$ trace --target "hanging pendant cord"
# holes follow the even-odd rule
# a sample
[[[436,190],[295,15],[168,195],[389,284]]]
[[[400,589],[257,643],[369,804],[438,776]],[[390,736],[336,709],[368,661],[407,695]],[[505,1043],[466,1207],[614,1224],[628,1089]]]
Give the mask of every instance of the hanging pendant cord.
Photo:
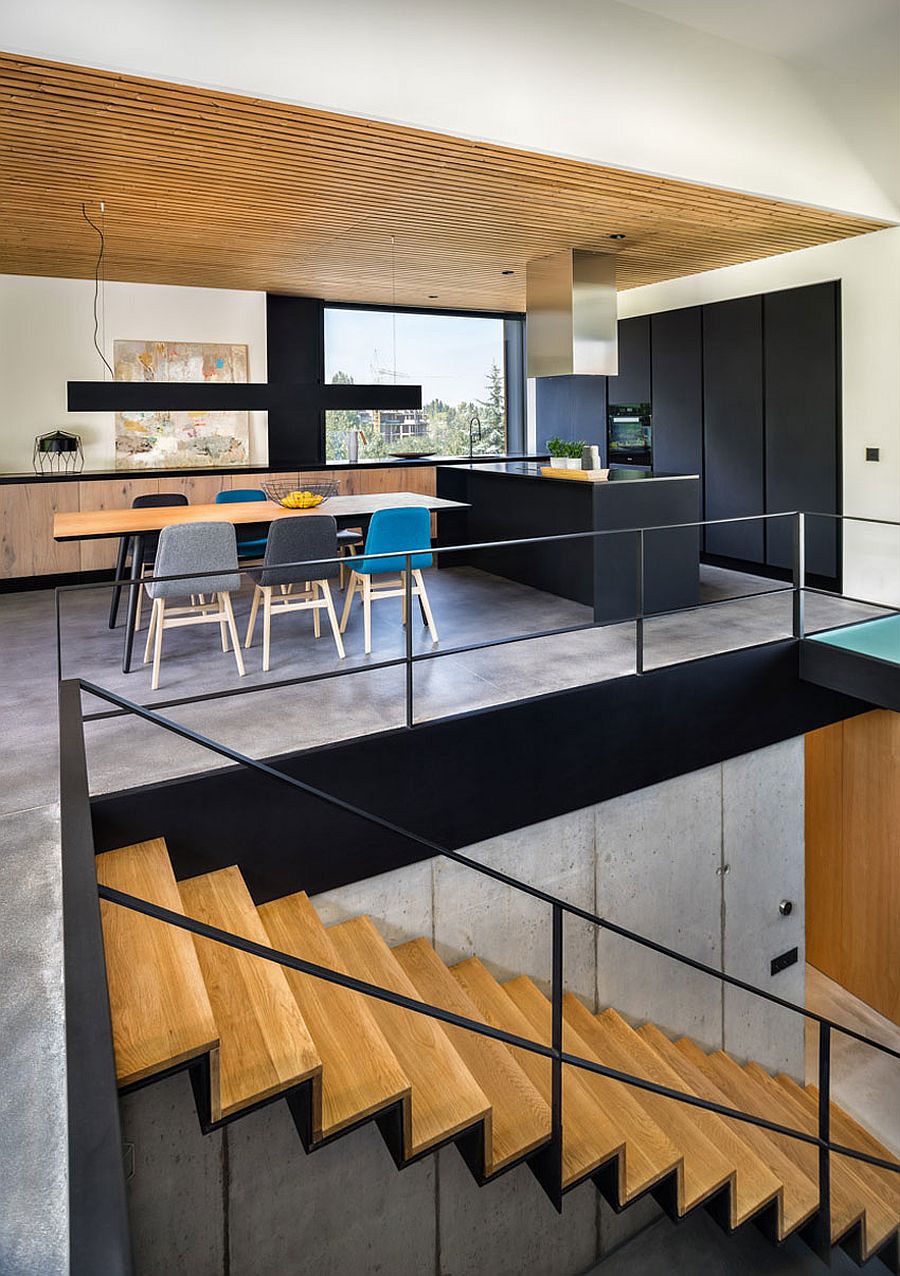
[[[90,227],[95,231],[99,238],[99,250],[94,272],[93,318],[94,322],[93,335],[93,343],[96,350],[112,379],[115,379],[115,374],[104,354],[98,340],[99,325],[98,308],[100,274],[105,248],[105,238],[103,230],[92,221],[87,212],[86,205],[82,203],[82,215]]]

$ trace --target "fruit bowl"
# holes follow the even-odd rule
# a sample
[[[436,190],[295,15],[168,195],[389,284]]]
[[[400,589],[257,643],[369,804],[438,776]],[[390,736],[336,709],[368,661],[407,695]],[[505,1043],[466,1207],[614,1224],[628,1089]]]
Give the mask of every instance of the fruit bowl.
[[[316,483],[304,484],[300,481],[282,480],[263,481],[263,489],[269,499],[287,509],[314,509],[331,497],[337,494],[338,488],[337,483]]]

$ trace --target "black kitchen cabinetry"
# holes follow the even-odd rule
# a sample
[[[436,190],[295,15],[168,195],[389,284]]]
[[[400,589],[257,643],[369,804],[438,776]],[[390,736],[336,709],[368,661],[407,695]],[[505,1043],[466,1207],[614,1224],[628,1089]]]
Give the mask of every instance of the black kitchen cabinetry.
[[[654,468],[661,473],[703,474],[702,406],[702,328],[700,307],[693,307],[654,314],[651,319],[652,419],[654,451]]]
[[[765,512],[764,464],[763,305],[760,295],[711,304],[704,307],[704,365],[703,388],[705,518],[710,519],[736,518]],[[765,523],[761,521],[706,527],[705,547],[708,553],[760,564],[765,562]]]
[[[618,374],[607,378],[607,401],[609,405],[651,402],[651,319],[649,315],[621,320],[618,324]]]
[[[840,343],[839,338],[839,284],[828,283],[767,294],[763,300],[765,362],[766,478],[766,512],[793,510],[831,514],[840,510],[839,430]],[[835,519],[810,517],[806,521],[806,569],[811,575],[832,578],[839,576],[839,525]],[[788,520],[769,520],[766,563],[775,568],[786,568],[792,564],[792,533]]]

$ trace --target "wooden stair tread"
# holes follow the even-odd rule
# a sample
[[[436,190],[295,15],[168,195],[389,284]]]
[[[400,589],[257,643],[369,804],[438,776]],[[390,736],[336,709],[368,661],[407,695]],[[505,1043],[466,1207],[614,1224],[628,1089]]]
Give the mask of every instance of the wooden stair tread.
[[[486,1141],[490,1138],[491,1106],[438,1021],[372,998],[369,1008],[411,1084],[411,1121],[405,1134],[407,1151],[411,1157],[484,1120]],[[423,1000],[369,917],[359,917],[329,928],[328,933],[348,973],[406,996]]]
[[[550,1137],[550,1109],[504,1043],[460,1028],[444,1025],[444,1029],[468,1069],[491,1103],[492,1115],[491,1141],[485,1151],[485,1173],[489,1175],[527,1154]],[[395,957],[424,1000],[475,1020],[481,1019],[479,1011],[427,940],[417,939],[392,949]]]
[[[897,1227],[897,1215],[885,1202],[878,1188],[873,1190],[857,1169],[858,1164],[851,1159],[832,1154],[830,1158],[832,1187],[832,1234],[835,1242],[863,1216],[863,1256],[867,1258],[881,1247]],[[749,1062],[744,1070],[766,1090],[773,1102],[778,1101],[786,1123],[812,1131],[817,1130],[817,1113],[814,1105],[811,1109],[791,1094],[770,1074],[755,1062]]]
[[[731,1126],[771,1170],[781,1185],[781,1196],[778,1219],[778,1234],[781,1241],[813,1216],[818,1205],[818,1189],[761,1129],[746,1123],[720,1118],[726,1127]],[[646,1023],[636,1031],[670,1066],[680,1077],[685,1086],[698,1095],[727,1106],[741,1106],[697,1066],[655,1025]]]
[[[624,1149],[624,1140],[598,1125],[596,1102],[571,1069],[563,1069],[563,1186],[567,1189]],[[451,968],[451,973],[475,1005],[485,1022],[532,1041],[540,1039],[529,1020],[478,958],[470,958]],[[529,1051],[512,1049],[514,1057],[547,1104],[551,1101],[551,1061]]]
[[[814,1133],[811,1122],[804,1116],[799,1117],[787,1102],[782,1102],[724,1051],[716,1051],[707,1056],[691,1041],[683,1039],[676,1044],[701,1066],[709,1067],[736,1095],[736,1105],[751,1113],[759,1115],[783,1125]],[[849,1229],[862,1220],[864,1211],[861,1205],[855,1208],[845,1189],[836,1177],[832,1175],[831,1209],[832,1243],[836,1243]],[[813,1146],[787,1136],[770,1134],[770,1138],[800,1167],[810,1180],[818,1185],[818,1155]],[[706,1061],[704,1065],[697,1056],[701,1056]]]
[[[685,1213],[727,1184],[731,1183],[732,1213],[737,1209],[737,1166],[733,1155],[739,1154],[748,1174],[742,1176],[740,1196],[740,1220],[757,1210],[777,1192],[777,1183],[764,1181],[762,1194],[749,1198],[742,1179],[750,1176],[757,1167],[746,1162],[745,1149],[737,1149],[725,1138],[714,1115],[650,1093],[634,1091],[669,1136],[683,1158],[683,1180],[680,1210]],[[591,1017],[590,1040],[592,1048],[602,1061],[673,1089],[684,1089],[679,1078],[646,1044],[623,1018],[610,1009]]]
[[[622,1203],[629,1201],[681,1167],[681,1157],[673,1143],[623,1085],[594,1073],[569,1067],[563,1075],[571,1073],[576,1086],[585,1092],[595,1106],[598,1128],[606,1128],[608,1139],[624,1145],[624,1155],[619,1158],[619,1198]],[[552,1005],[530,977],[520,976],[502,984],[503,989],[529,1021],[532,1030],[543,1043],[550,1044],[552,1031]],[[582,1038],[572,1020],[572,1008],[564,1003],[563,1048],[569,1053],[590,1059],[594,1057],[591,1048]]]
[[[103,900],[100,904],[118,1085],[128,1085],[210,1052],[212,1073],[217,1071],[219,1037],[213,1013],[190,933]],[[97,882],[150,901],[175,912],[182,912],[181,900],[164,840],[154,839],[96,856]]]
[[[317,1090],[322,1064],[282,969],[271,962],[195,935],[194,943],[220,1035],[220,1075],[221,1117],[225,1117],[307,1080],[313,1080]],[[238,868],[234,866],[179,882],[179,889],[185,912],[196,919],[267,946],[271,943]]]
[[[832,1133],[834,1140],[881,1158],[896,1161],[897,1157],[874,1137],[869,1130],[836,1103],[831,1102]],[[900,1174],[859,1163],[857,1169],[861,1167],[880,1184],[883,1199],[900,1216]],[[778,1073],[775,1079],[799,1099],[803,1097],[810,1106],[809,1110],[818,1113],[818,1087],[814,1085],[800,1086],[794,1079]]]
[[[282,969],[322,1061],[321,1106],[313,1105],[313,1139],[321,1140],[399,1101],[409,1100],[411,1085],[372,1014],[363,995],[288,968]],[[258,911],[273,948],[347,974],[333,942],[304,891],[259,906]]]

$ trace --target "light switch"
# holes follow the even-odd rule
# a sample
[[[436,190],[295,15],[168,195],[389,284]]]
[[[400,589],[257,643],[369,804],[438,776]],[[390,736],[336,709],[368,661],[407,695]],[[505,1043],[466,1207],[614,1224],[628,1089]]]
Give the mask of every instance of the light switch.
[[[865,458],[867,462],[880,462],[880,449],[877,447],[866,447],[865,452]]]

